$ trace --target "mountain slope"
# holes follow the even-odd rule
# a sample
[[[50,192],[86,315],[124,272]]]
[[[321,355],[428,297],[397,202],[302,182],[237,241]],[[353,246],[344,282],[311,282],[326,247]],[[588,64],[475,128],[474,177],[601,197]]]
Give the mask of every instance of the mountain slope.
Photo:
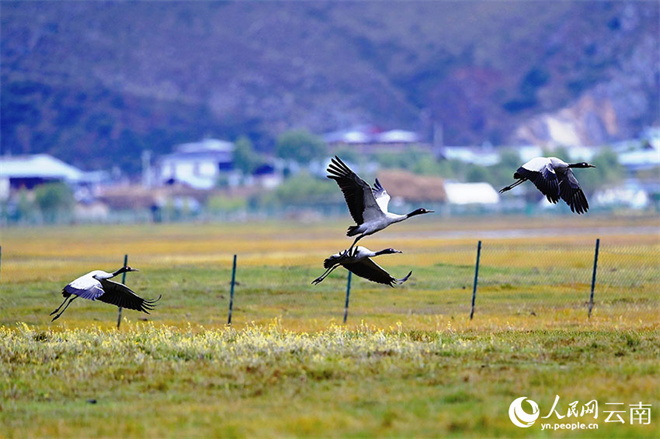
[[[304,127],[319,133],[362,123],[411,129],[427,135],[433,123],[441,123],[448,144],[553,141],[546,122],[567,109],[577,112],[591,98],[594,108],[611,107],[611,113],[590,112],[577,132],[580,143],[605,142],[634,135],[645,125],[659,122],[658,4],[654,2],[396,2],[1,2],[2,152],[23,153],[47,151],[89,170],[117,164],[129,172],[139,170],[139,150],[147,148],[159,152],[169,151],[173,144],[212,135],[232,140],[247,133],[261,150],[270,148],[276,136],[287,129]]]

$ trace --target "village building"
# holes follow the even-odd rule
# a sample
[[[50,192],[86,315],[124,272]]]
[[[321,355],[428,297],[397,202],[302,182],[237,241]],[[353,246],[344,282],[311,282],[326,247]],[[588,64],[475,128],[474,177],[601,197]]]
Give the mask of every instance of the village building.
[[[415,132],[398,129],[389,130],[385,130],[369,125],[364,125],[345,130],[340,130],[324,134],[322,138],[332,152],[345,147],[349,147],[353,150],[361,154],[371,154],[381,152],[405,152],[407,148],[414,147],[424,148],[430,150],[430,145],[423,143]]]
[[[199,142],[187,143],[176,146],[173,153],[162,156],[158,161],[155,168],[155,182],[161,185],[179,183],[184,184],[196,189],[211,189],[217,185],[222,176],[226,177],[230,186],[238,177],[234,171],[233,159],[234,143],[215,139],[205,139]]]
[[[85,173],[81,170],[47,154],[38,154],[34,155],[6,156],[0,156],[0,199],[7,199],[13,193],[22,189],[31,190],[38,186],[46,183],[63,182],[73,185],[85,182]]]

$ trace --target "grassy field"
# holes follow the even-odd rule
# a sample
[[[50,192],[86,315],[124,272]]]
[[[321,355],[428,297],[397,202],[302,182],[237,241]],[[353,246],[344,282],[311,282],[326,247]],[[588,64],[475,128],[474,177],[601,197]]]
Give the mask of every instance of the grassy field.
[[[362,243],[374,250],[392,246],[405,254],[380,257],[379,263],[398,278],[413,270],[413,277],[401,287],[388,288],[353,277],[348,323],[342,324],[347,272],[339,269],[317,287],[309,282],[323,272],[322,259],[351,243],[343,234],[347,224],[287,223],[86,226],[57,228],[1,229],[2,261],[0,276],[0,437],[378,437],[385,436],[434,437],[456,436],[479,437],[577,436],[582,437],[659,437],[660,375],[660,247],[657,218],[591,218],[475,220],[431,218],[392,227]],[[61,303],[61,286],[92,269],[114,270],[121,265],[125,253],[140,272],[127,275],[127,284],[144,297],[164,296],[150,316],[125,309],[120,331],[116,329],[117,308],[78,299],[54,324],[47,315]],[[509,404],[523,395],[538,403],[541,417],[530,429],[517,428],[508,417]],[[596,237],[602,238],[593,317],[586,318]],[[469,320],[477,240],[483,241],[475,319]],[[232,327],[226,326],[233,254],[239,255]],[[650,424],[630,423],[630,404],[653,404]],[[596,423],[598,430],[544,431],[541,423],[567,424]],[[599,402],[599,415],[565,416],[574,400],[578,410],[593,399]],[[626,424],[606,422],[608,403],[624,403]],[[555,413],[550,413],[555,397],[560,397]]]

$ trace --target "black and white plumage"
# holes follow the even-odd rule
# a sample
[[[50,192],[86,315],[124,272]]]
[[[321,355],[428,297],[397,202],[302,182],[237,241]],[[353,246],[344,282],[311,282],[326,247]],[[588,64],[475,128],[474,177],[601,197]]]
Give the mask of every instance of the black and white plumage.
[[[49,315],[58,314],[51,320],[53,321],[60,317],[62,314],[75,299],[79,297],[95,301],[98,300],[124,308],[140,311],[149,314],[149,311],[153,310],[156,302],[160,300],[161,296],[154,300],[143,299],[125,285],[109,280],[122,273],[126,272],[139,271],[128,266],[125,266],[114,272],[110,273],[100,270],[96,270],[86,274],[74,280],[63,288],[62,294],[65,298],[61,305]]]
[[[556,204],[561,198],[568,204],[572,212],[579,214],[585,213],[589,208],[588,202],[571,168],[592,168],[596,166],[584,162],[569,164],[555,157],[537,157],[524,164],[514,173],[513,177],[518,180],[509,186],[503,188],[498,192],[502,193],[511,189],[528,180],[532,182],[538,189],[551,203]]]
[[[401,251],[390,248],[374,252],[362,246],[357,246],[333,255],[325,259],[324,264],[325,272],[311,283],[317,284],[324,280],[334,269],[341,266],[359,276],[374,282],[392,286],[404,283],[411,276],[412,270],[408,275],[401,279],[396,279],[371,259],[373,257],[384,254],[402,253]]]
[[[388,211],[390,196],[377,179],[373,188],[349,168],[342,160],[335,156],[327,168],[328,178],[335,180],[342,191],[351,215],[357,225],[348,227],[347,236],[357,236],[349,249],[353,248],[358,241],[365,236],[375,233],[395,223],[403,221],[413,216],[434,212],[423,207],[404,215],[395,214]]]

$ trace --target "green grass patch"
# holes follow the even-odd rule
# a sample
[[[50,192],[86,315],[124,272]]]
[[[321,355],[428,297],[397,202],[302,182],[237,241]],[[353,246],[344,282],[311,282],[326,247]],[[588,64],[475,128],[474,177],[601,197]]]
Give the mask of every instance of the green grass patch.
[[[432,437],[452,435],[521,436],[524,432],[511,424],[507,416],[508,405],[517,397],[526,395],[548,408],[557,394],[561,396],[566,411],[569,401],[657,402],[657,389],[660,384],[660,333],[656,330],[625,331],[615,335],[610,331],[577,330],[472,332],[406,330],[403,325],[385,330],[365,325],[356,328],[334,327],[312,333],[283,330],[277,323],[240,329],[192,330],[145,323],[120,332],[96,327],[70,330],[37,330],[26,325],[0,328],[1,406],[0,416],[6,437],[43,436],[135,436],[168,437],[220,435],[253,436],[391,436]],[[654,437],[658,427],[602,426],[614,435],[640,434],[644,437]]]
[[[595,235],[583,229],[585,223],[596,228],[621,227],[621,219],[583,219],[539,224],[576,231],[557,238],[484,240],[474,320],[469,320],[477,239],[448,239],[444,234],[451,229],[500,230],[502,223],[463,221],[421,221],[382,232],[363,243],[373,250],[394,246],[405,253],[378,258],[380,264],[398,278],[413,269],[411,280],[393,289],[353,277],[347,325],[342,324],[347,272],[340,268],[317,287],[309,283],[323,272],[322,259],[351,244],[343,235],[346,223],[328,225],[291,223],[169,225],[17,229],[3,232],[0,313],[0,437],[530,437],[658,437],[657,407],[660,384],[660,304],[657,236],[643,233],[601,236],[601,257],[592,319],[587,318]],[[140,272],[127,275],[127,284],[145,298],[164,296],[150,316],[125,309],[120,331],[116,329],[117,309],[109,304],[78,300],[53,324],[48,314],[60,304],[63,285],[92,269],[116,270],[126,254]],[[598,431],[541,431],[540,420],[530,429],[517,428],[507,417],[511,401],[524,395],[537,402],[544,416],[559,394],[559,412],[567,413],[569,402],[599,400]],[[605,424],[606,402],[641,403],[654,404],[651,425]],[[233,253],[239,255],[232,327],[226,326]],[[534,224],[522,221],[522,230]]]

